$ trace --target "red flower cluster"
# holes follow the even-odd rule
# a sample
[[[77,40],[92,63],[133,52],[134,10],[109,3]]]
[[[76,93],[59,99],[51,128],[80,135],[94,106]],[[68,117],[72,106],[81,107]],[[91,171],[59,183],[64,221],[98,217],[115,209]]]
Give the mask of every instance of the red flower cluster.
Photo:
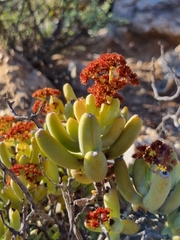
[[[94,80],[94,84],[90,87],[88,88],[88,92],[93,94],[95,96],[96,100],[96,104],[98,107],[103,103],[107,103],[107,97],[119,98],[121,102],[122,98],[117,91],[122,89],[129,83],[133,85],[139,85],[139,81],[137,75],[133,73],[129,66],[126,65],[126,62],[123,56],[119,54],[115,53],[105,53],[107,54],[102,54],[99,58],[89,63],[82,71],[80,75],[80,79],[81,83],[86,85],[87,84],[89,80]]]
[[[93,227],[94,229],[98,227],[105,222],[107,222],[109,219],[110,209],[101,207],[98,208],[94,211],[89,212],[86,216],[85,222],[86,220],[86,225],[90,227]]]
[[[176,155],[171,147],[159,140],[157,140],[154,142],[149,146],[141,146],[137,147],[138,152],[133,155],[134,158],[144,158],[145,161],[151,165],[156,165],[158,170],[171,172],[173,169],[173,165],[174,167],[177,163]]]
[[[16,174],[16,176],[24,175],[26,179],[29,183],[37,184],[37,185],[39,184],[42,177],[43,176],[40,170],[38,165],[37,164],[33,164],[29,163],[28,164],[20,165],[22,164],[17,164],[13,165],[10,169],[11,170]],[[8,185],[8,182],[7,183]]]
[[[6,139],[11,139],[23,141],[30,138],[31,134],[31,131],[35,129],[36,129],[36,127],[35,123],[31,121],[26,121],[28,122],[17,122],[9,129],[10,130],[6,132]]]

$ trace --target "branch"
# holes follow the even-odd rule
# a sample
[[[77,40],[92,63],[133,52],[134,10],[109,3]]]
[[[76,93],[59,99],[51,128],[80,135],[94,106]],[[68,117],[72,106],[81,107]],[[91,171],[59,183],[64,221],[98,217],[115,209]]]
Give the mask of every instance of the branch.
[[[180,105],[176,113],[174,114],[173,115],[168,113],[167,115],[163,117],[161,122],[156,129],[159,131],[159,130],[164,129],[165,129],[165,124],[166,120],[171,119],[173,120],[174,126],[178,128],[180,125],[179,121],[180,111]]]
[[[159,101],[171,101],[177,98],[180,94],[180,80],[179,76],[175,73],[175,70],[170,67],[165,59],[164,54],[164,49],[163,45],[159,43],[161,52],[161,56],[163,60],[164,64],[165,63],[168,70],[172,75],[177,87],[177,89],[175,93],[171,96],[159,96],[157,89],[155,85],[155,79],[156,81],[155,74],[155,68],[154,64],[155,62],[153,58],[152,60],[152,67],[151,72],[152,80],[151,84],[154,94],[154,98]],[[166,120],[171,119],[173,120],[174,126],[178,128],[180,125],[178,118],[180,114],[180,107],[179,107],[176,112],[176,113],[172,115],[173,114],[168,113],[167,115],[163,117],[161,122],[156,129],[159,131],[165,129],[165,124]]]
[[[68,235],[68,239],[71,239],[72,235],[72,231],[78,240],[83,240],[83,239],[80,233],[77,225],[74,218],[74,206],[73,201],[71,195],[71,181],[75,179],[71,178],[68,178],[68,180],[67,187],[63,182],[62,184],[58,184],[52,181],[46,174],[43,168],[42,161],[43,161],[43,157],[41,156],[39,156],[40,165],[40,169],[41,169],[43,175],[53,184],[57,187],[61,188],[62,192],[62,196],[64,200],[68,216],[70,227]]]
[[[38,122],[37,117],[44,105],[44,104],[41,105],[36,113],[31,113],[30,116],[20,116],[18,115],[13,107],[14,101],[10,102],[8,99],[8,95],[6,92],[6,97],[5,95],[4,99],[7,103],[11,111],[13,116],[14,116],[17,121],[25,121],[30,120],[34,122],[38,128],[41,128],[42,127],[40,123]]]
[[[164,63],[165,63],[168,70],[172,75],[177,87],[177,89],[175,93],[171,96],[159,96],[157,89],[155,85],[155,79],[156,81],[155,74],[155,70],[154,61],[154,57],[152,60],[152,67],[151,71],[152,75],[152,81],[151,85],[153,90],[155,99],[156,99],[160,101],[169,101],[173,100],[179,96],[180,92],[180,80],[178,76],[175,72],[175,70],[170,67],[165,59],[164,54],[164,47],[163,45],[159,43],[161,51],[161,56]]]
[[[31,195],[24,184],[23,184],[15,174],[15,173],[6,167],[2,162],[1,160],[0,163],[0,169],[7,175],[9,175],[12,180],[20,187],[21,191],[22,191],[29,202],[31,206],[31,207],[34,211],[36,208],[36,206],[33,199]]]
[[[16,235],[20,235],[20,232],[9,226],[4,219],[4,215],[1,209],[0,212],[0,216],[3,223],[6,228],[7,226],[7,230],[8,228],[11,233],[12,231],[12,234],[16,236]]]

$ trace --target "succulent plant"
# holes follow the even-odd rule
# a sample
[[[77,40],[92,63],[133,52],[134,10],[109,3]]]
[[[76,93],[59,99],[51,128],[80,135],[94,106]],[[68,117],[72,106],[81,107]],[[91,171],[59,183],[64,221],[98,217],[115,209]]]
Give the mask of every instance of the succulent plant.
[[[64,214],[67,218],[67,225],[77,239],[81,239],[78,228],[83,229],[84,225],[93,234],[104,233],[107,239],[115,240],[120,238],[121,234],[136,234],[141,227],[134,221],[121,215],[120,201],[129,206],[131,210],[138,211],[138,209],[155,214],[162,214],[167,217],[167,225],[162,232],[170,232],[170,236],[179,235],[179,207],[180,181],[179,174],[180,166],[175,153],[168,145],[159,140],[155,141],[149,146],[139,146],[138,151],[134,154],[135,162],[130,176],[127,165],[123,155],[135,141],[140,133],[142,125],[142,118],[136,114],[129,118],[128,107],[121,108],[122,99],[118,92],[127,84],[138,85],[139,83],[137,76],[127,65],[122,55],[114,54],[104,54],[87,66],[80,75],[80,79],[83,84],[87,84],[90,78],[95,83],[88,89],[89,93],[85,98],[78,98],[69,84],[65,84],[62,90],[66,103],[59,99],[61,92],[56,89],[46,88],[35,91],[33,97],[38,99],[33,106],[33,116],[21,118],[7,116],[0,118],[0,198],[1,217],[0,222],[0,239],[9,239],[13,236],[16,239],[40,239],[44,235],[50,239],[58,239],[63,232],[63,228],[57,219],[58,214]],[[74,221],[75,205],[79,207],[79,212]],[[91,211],[87,208],[92,205],[95,209]],[[83,225],[79,218],[79,213],[83,220]],[[46,225],[46,234],[42,229]],[[34,221],[34,213],[37,217]]]

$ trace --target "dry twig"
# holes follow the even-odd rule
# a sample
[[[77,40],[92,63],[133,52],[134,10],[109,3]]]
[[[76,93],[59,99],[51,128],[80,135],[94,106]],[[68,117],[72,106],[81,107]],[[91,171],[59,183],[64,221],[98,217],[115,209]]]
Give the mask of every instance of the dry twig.
[[[177,87],[177,89],[175,93],[171,96],[159,96],[159,94],[157,88],[155,84],[156,79],[155,76],[155,61],[156,60],[152,59],[152,71],[151,69],[152,77],[152,81],[151,85],[154,93],[154,98],[158,100],[159,101],[171,101],[177,98],[180,94],[180,79],[178,75],[176,74],[175,70],[170,67],[165,59],[164,54],[164,49],[163,45],[159,43],[161,50],[161,56],[163,60],[166,65],[168,70],[171,74],[172,75]],[[171,119],[173,120],[173,123],[176,128],[179,128],[180,124],[179,120],[180,114],[180,105],[179,107],[175,113],[176,114],[172,114],[168,113],[163,117],[161,122],[156,129],[159,131],[164,130],[165,130],[165,124],[166,120]]]

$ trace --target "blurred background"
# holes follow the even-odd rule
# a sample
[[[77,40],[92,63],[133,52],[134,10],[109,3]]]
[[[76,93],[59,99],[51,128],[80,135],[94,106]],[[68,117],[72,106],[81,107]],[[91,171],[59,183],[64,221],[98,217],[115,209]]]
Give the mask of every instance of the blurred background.
[[[62,86],[63,82],[69,80],[71,71],[77,62],[94,59],[98,54],[115,51],[122,54],[126,57],[131,57],[143,61],[149,61],[153,57],[159,56],[159,50],[158,41],[162,42],[166,50],[177,46],[180,41],[180,19],[179,15],[180,7],[180,2],[177,0],[154,0],[150,1],[146,0],[65,0],[15,0],[11,1],[7,0],[0,0],[0,34],[1,44],[8,49],[12,49],[21,54],[37,69],[41,70],[56,86]],[[69,68],[66,67],[70,63]]]

